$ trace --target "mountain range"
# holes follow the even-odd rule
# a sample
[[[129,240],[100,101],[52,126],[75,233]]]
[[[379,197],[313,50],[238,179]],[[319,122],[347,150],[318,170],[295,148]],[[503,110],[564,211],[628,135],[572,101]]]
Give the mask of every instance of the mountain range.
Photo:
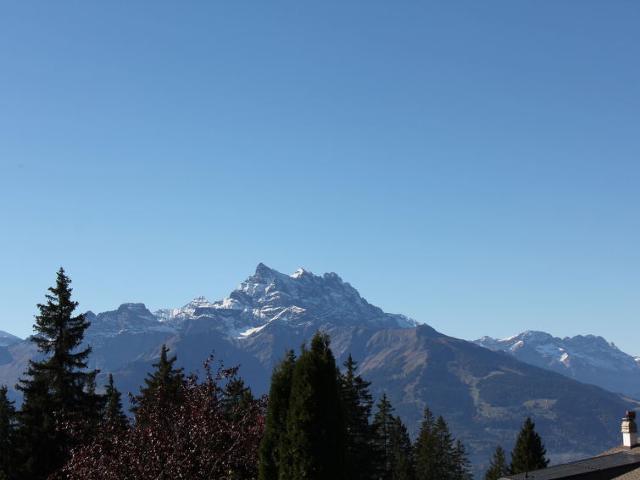
[[[504,352],[524,362],[566,375],[579,381],[596,385],[614,392],[618,392],[636,398],[640,398],[640,357],[634,357],[623,352],[617,347],[600,336],[588,335],[560,338],[538,331],[528,331],[503,339],[484,337],[474,342],[495,351]]]
[[[554,462],[564,461],[601,452],[619,443],[619,420],[625,410],[638,409],[640,404],[629,397],[569,378],[573,375],[506,352],[501,341],[485,338],[476,343],[450,337],[403,315],[387,313],[366,301],[357,290],[333,272],[318,276],[302,268],[287,276],[260,263],[254,272],[223,300],[211,302],[200,296],[182,307],[151,312],[141,303],[128,303],[108,312],[86,314],[91,323],[84,340],[93,347],[90,366],[101,370],[103,376],[113,373],[117,386],[125,392],[136,392],[164,342],[178,357],[178,363],[188,371],[197,371],[210,354],[227,365],[240,365],[241,374],[257,395],[267,392],[272,369],[289,348],[299,349],[319,329],[331,335],[333,352],[341,363],[350,352],[359,363],[359,372],[372,383],[372,392],[377,398],[385,391],[414,436],[425,405],[446,418],[454,434],[467,445],[476,468],[482,468],[498,443],[510,449],[525,416],[533,416]],[[30,341],[15,341],[0,347],[0,384],[14,385],[36,352]],[[575,365],[576,350],[567,350]]]

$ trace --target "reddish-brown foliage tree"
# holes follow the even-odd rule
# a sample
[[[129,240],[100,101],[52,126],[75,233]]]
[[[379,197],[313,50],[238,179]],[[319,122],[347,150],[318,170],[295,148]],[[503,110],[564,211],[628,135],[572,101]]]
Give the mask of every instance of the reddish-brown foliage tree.
[[[134,479],[138,480],[201,479],[240,480],[257,478],[257,452],[264,426],[265,399],[244,398],[240,401],[234,401],[224,386],[237,379],[237,369],[219,369],[214,376],[207,363],[205,380],[201,382],[193,375],[182,382],[179,404],[168,405],[161,391],[155,393],[155,401],[145,402],[136,412],[137,423],[123,430],[119,425],[103,424],[94,440],[82,447],[74,450],[70,460],[63,468],[57,477],[72,480],[121,480]]]

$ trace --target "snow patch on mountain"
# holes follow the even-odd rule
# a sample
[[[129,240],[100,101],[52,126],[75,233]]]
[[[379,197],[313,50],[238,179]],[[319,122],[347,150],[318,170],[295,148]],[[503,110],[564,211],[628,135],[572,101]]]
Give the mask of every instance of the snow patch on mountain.
[[[87,331],[87,339],[91,341],[95,341],[101,338],[108,338],[127,333],[138,334],[152,332],[175,333],[175,329],[169,325],[163,324],[154,314],[149,311],[143,303],[126,303],[119,306],[116,310],[99,313],[97,315],[90,311],[84,314],[90,323],[90,327]]]
[[[325,325],[347,325],[357,327],[386,328],[408,328],[417,326],[417,322],[403,315],[389,314],[369,303],[349,283],[345,282],[335,273],[326,273],[320,276],[302,268],[289,275],[285,275],[260,263],[252,274],[225,298],[213,302],[200,295],[180,308],[168,308],[150,312],[143,303],[126,303],[114,310],[95,314],[90,311],[85,314],[91,325],[87,332],[87,341],[103,343],[120,335],[149,333],[174,334],[192,328],[216,331],[229,339],[245,339],[260,332],[268,325],[283,324],[295,328],[317,324],[319,328]]]
[[[633,357],[623,352],[614,344],[599,336],[589,335],[581,335],[563,338],[555,337],[545,332],[533,331],[527,331],[502,340],[484,336],[474,342],[495,351],[503,351],[527,363],[561,373],[586,383],[592,383],[616,392],[622,392],[640,399],[640,357]]]
[[[197,297],[183,307],[159,310],[154,313],[159,322],[178,328],[185,322],[206,321],[230,338],[246,338],[260,331],[266,326],[273,323],[285,323],[291,326],[301,326],[315,323],[349,324],[359,326],[372,326],[392,328],[416,327],[417,322],[402,315],[387,314],[379,308],[368,303],[349,283],[345,282],[335,273],[326,273],[320,276],[302,268],[289,275],[283,274],[260,263],[257,267],[255,273],[242,282],[228,297],[211,303],[204,297]]]
[[[595,367],[616,370],[623,366],[627,368],[634,368],[637,363],[634,358],[618,349],[614,343],[607,342],[604,338],[592,335],[582,335],[562,338],[554,337],[546,332],[532,331],[526,331],[520,334],[503,339],[494,339],[490,337],[484,337],[474,342],[493,350],[500,350],[514,353],[524,350],[529,354],[536,353],[542,358],[563,364],[568,367],[568,358],[580,359],[584,363]]]
[[[250,336],[262,330],[266,325],[267,324],[257,327],[250,328],[242,332],[241,331],[237,338],[245,338]]]

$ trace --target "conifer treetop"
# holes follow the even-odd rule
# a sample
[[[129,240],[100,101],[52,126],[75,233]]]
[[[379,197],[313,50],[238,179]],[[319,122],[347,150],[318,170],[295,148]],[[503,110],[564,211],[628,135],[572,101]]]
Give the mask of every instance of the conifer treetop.
[[[509,468],[506,459],[506,455],[504,449],[498,444],[491,460],[490,465],[485,475],[484,480],[498,480],[503,477],[509,474]]]
[[[535,430],[535,424],[530,417],[527,417],[522,427],[511,455],[511,460],[510,473],[513,474],[528,472],[541,469],[548,467],[549,461],[546,457],[546,450],[540,436]]]

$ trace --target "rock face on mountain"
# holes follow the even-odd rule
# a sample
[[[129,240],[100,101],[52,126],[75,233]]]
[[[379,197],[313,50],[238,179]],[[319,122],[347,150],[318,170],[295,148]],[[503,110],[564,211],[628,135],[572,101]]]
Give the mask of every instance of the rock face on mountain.
[[[242,374],[257,394],[267,392],[272,368],[290,348],[298,350],[319,329],[331,334],[333,352],[341,363],[350,352],[359,361],[361,373],[372,382],[375,397],[386,392],[414,435],[417,431],[425,405],[448,420],[454,433],[469,446],[472,460],[478,467],[487,462],[497,443],[510,449],[525,415],[534,417],[553,459],[559,461],[597,453],[618,444],[619,419],[625,410],[639,407],[634,402],[613,393],[519,361],[512,356],[444,335],[401,315],[389,314],[370,304],[350,285],[333,273],[318,276],[301,269],[287,276],[260,264],[254,273],[225,299],[211,303],[200,296],[182,308],[166,309],[152,313],[141,304],[125,304],[113,311],[87,315],[92,323],[85,340],[94,347],[90,363],[105,374],[113,372],[118,388],[134,393],[158,356],[161,344],[166,343],[187,371],[198,370],[210,354],[227,365],[240,365]],[[0,366],[0,383],[14,384],[34,351],[29,342],[21,342],[6,348],[10,359]]]
[[[299,328],[311,322],[324,322],[342,326],[355,325],[366,325],[378,328],[390,328],[415,326],[416,322],[402,315],[385,314],[381,309],[370,304],[351,286],[334,273],[327,273],[322,276],[317,276],[303,269],[298,270],[290,276],[276,271],[261,263],[257,268],[255,273],[246,280],[224,300],[210,303],[203,297],[198,297],[182,308],[156,311],[157,317],[166,324],[179,325],[190,320],[209,319],[216,329],[230,338],[244,338],[256,333],[267,325],[275,323],[285,325],[292,328]]]
[[[500,340],[489,337],[480,338],[475,343],[495,351],[505,352],[521,361],[566,375],[579,381],[596,385],[614,392],[619,392],[640,400],[640,362],[635,358],[621,351],[613,344],[598,336],[589,335],[559,338],[544,332],[527,331],[518,335]]]

